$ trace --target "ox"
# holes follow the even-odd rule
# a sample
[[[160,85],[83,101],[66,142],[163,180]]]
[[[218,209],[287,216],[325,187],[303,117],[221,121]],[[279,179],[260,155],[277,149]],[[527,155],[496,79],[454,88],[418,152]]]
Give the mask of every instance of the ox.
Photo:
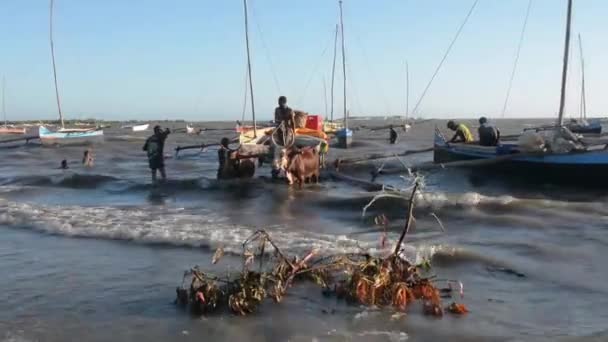
[[[318,183],[320,170],[319,155],[319,146],[315,147],[312,147],[300,149],[293,147],[284,150],[281,155],[280,164],[280,168],[284,171],[289,184],[292,185],[296,181],[300,189],[302,188],[304,182],[308,179],[312,182],[314,178],[315,183]]]

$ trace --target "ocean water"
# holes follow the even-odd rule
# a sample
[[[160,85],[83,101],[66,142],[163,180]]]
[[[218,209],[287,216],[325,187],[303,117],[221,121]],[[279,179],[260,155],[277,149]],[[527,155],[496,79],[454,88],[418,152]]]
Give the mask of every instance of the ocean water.
[[[463,317],[428,318],[417,306],[409,309],[405,317],[395,320],[392,311],[353,306],[321,295],[319,289],[309,284],[293,287],[283,303],[263,305],[258,313],[245,318],[225,314],[195,317],[173,305],[176,286],[180,285],[183,271],[195,265],[218,274],[238,269],[242,241],[258,229],[266,229],[284,252],[301,255],[316,247],[324,254],[378,249],[380,233],[370,222],[374,214],[385,213],[390,219],[389,239],[396,241],[405,215],[405,202],[397,199],[379,200],[362,219],[362,209],[377,193],[331,179],[297,190],[269,179],[270,170],[264,165],[252,180],[216,182],[216,151],[187,150],[175,156],[172,148],[197,143],[215,143],[232,131],[208,131],[199,136],[171,134],[166,145],[168,184],[152,187],[143,146],[147,134],[108,129],[105,143],[94,147],[95,167],[86,169],[79,164],[84,147],[45,148],[34,144],[0,149],[0,294],[0,341],[164,341],[168,340],[261,341],[465,341],[608,340],[608,267],[608,198],[602,189],[561,188],[543,184],[529,184],[522,180],[481,178],[463,170],[443,170],[424,173],[425,186],[417,199],[416,228],[407,239],[407,256],[412,259],[431,258],[434,272],[441,278],[458,279],[464,283],[464,302],[472,312]],[[445,122],[426,121],[400,137],[398,145],[388,145],[388,132],[355,131],[355,147],[349,151],[331,150],[329,159],[390,151],[398,152],[431,146],[434,126]],[[516,132],[533,121],[498,121],[503,134]],[[410,179],[383,175],[375,181],[407,189]],[[369,181],[371,170],[383,162],[343,171]],[[431,152],[402,158],[407,165],[432,160]],[[218,265],[211,265],[211,255],[221,245],[228,253]],[[57,169],[62,158],[70,161],[70,170]],[[204,127],[229,128],[231,124],[207,123]],[[446,232],[439,229],[433,214],[440,218]],[[380,121],[356,123],[360,125],[384,124]]]

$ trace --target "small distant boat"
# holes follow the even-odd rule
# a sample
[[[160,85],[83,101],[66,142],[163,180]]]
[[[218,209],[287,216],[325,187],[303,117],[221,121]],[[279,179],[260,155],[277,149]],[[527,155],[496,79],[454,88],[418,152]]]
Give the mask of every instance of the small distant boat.
[[[66,145],[85,145],[103,141],[104,137],[102,130],[80,129],[61,129],[54,132],[43,126],[39,126],[39,137],[43,145],[47,146]]]
[[[186,133],[188,134],[195,135],[195,134],[197,135],[202,133],[202,129],[200,128],[193,127],[189,125],[186,125]]]
[[[129,129],[135,132],[141,131],[145,131],[149,128],[149,124],[142,124],[142,125],[124,126],[120,127],[123,129]]]

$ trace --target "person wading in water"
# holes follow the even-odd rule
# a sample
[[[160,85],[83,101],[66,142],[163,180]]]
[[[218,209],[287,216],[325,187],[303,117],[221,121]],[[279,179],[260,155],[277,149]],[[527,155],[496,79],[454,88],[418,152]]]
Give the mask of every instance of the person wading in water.
[[[157,178],[156,174],[158,169],[161,172],[162,181],[166,181],[167,177],[166,176],[164,161],[164,147],[165,141],[170,132],[169,127],[163,131],[160,126],[154,126],[154,134],[147,139],[142,149],[147,152],[148,159],[152,177],[152,182],[156,183]]]
[[[218,159],[219,165],[217,173],[217,179],[221,179],[226,178],[225,171],[227,161],[230,157],[230,153],[234,151],[229,148],[230,139],[225,137],[221,139],[220,146],[218,150]]]
[[[390,144],[395,144],[397,140],[398,136],[398,135],[393,126],[391,124],[390,129],[390,139],[389,137]]]
[[[281,95],[278,99],[278,106],[275,110],[274,117],[274,122],[277,128],[273,135],[277,138],[275,143],[279,146],[272,145],[273,162],[272,177],[277,178],[279,174],[278,162],[280,158],[281,152],[285,146],[284,138],[289,134],[295,134],[295,115],[293,110],[287,106],[287,98]]]

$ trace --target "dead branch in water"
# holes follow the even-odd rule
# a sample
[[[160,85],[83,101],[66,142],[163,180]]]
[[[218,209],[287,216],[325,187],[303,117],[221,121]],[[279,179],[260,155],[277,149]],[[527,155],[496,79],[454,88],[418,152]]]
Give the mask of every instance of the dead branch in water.
[[[243,242],[242,271],[238,274],[223,278],[208,274],[195,267],[185,273],[182,286],[177,288],[177,303],[190,308],[194,313],[201,314],[215,312],[223,307],[239,315],[246,315],[256,312],[259,306],[268,298],[273,299],[275,303],[280,303],[291,287],[303,281],[313,282],[321,287],[325,296],[332,296],[361,305],[385,307],[392,307],[398,311],[405,311],[414,301],[422,301],[424,314],[442,316],[445,310],[455,314],[464,314],[468,312],[465,306],[455,302],[444,308],[441,297],[452,297],[453,288],[451,284],[459,284],[461,299],[463,295],[462,283],[452,280],[442,281],[449,287],[445,288],[437,288],[438,281],[434,275],[426,274],[430,265],[427,261],[417,266],[399,255],[404,240],[413,221],[414,200],[419,184],[417,180],[411,193],[407,209],[406,222],[392,253],[385,257],[372,255],[368,253],[355,253],[319,256],[319,251],[313,250],[302,258],[287,256],[274,242],[266,231],[258,230]],[[388,221],[382,214],[376,220],[376,224],[382,226],[385,234]],[[213,256],[213,264],[217,263],[224,253],[221,246]],[[256,257],[260,260],[257,271],[250,269]],[[187,289],[183,284],[189,275],[191,279],[190,285]],[[266,243],[272,247],[272,253],[266,254]]]

